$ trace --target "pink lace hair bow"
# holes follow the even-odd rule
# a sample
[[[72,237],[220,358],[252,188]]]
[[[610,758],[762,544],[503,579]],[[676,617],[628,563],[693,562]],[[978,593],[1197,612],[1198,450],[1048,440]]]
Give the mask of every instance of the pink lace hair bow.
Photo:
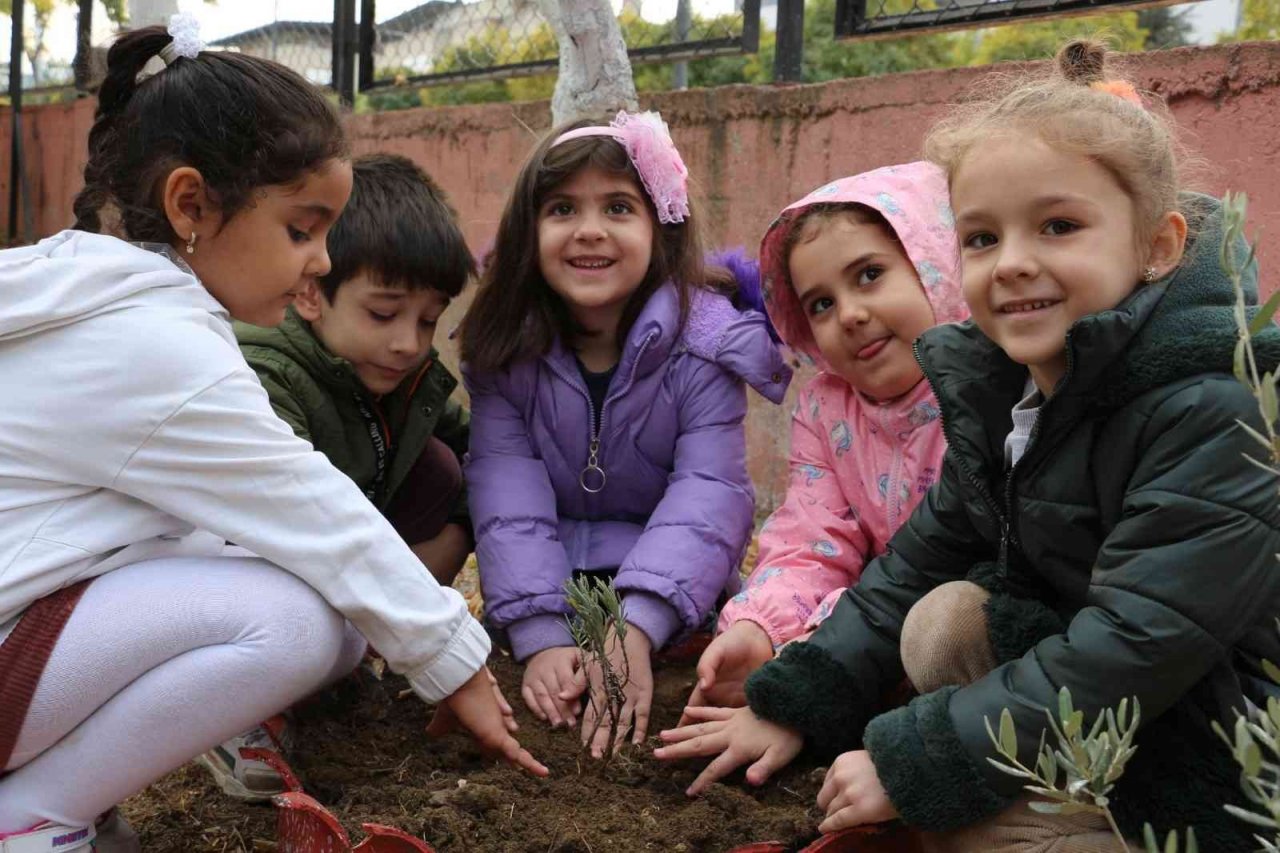
[[[687,190],[687,169],[671,138],[667,125],[658,112],[628,113],[622,110],[608,126],[590,126],[569,131],[556,138],[551,147],[573,139],[594,136],[610,136],[620,141],[624,147],[656,209],[659,221],[664,224],[682,223],[690,214]]]

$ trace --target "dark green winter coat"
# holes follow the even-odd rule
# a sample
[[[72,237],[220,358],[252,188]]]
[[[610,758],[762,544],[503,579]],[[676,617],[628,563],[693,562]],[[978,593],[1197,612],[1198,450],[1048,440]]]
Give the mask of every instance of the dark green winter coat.
[[[432,350],[422,373],[379,400],[366,390],[349,362],[330,353],[311,331],[309,325],[291,308],[280,326],[268,329],[236,322],[235,331],[244,356],[259,377],[277,414],[360,487],[377,507],[384,511],[431,436],[439,438],[461,459],[466,450],[469,436],[469,414],[449,397],[458,383]],[[376,489],[377,455],[370,425],[357,401],[361,400],[389,447],[382,486]],[[457,502],[451,520],[467,523],[465,489]]]
[[[1276,619],[1280,614],[1280,516],[1276,478],[1245,458],[1265,452],[1236,422],[1261,427],[1255,399],[1231,374],[1236,332],[1233,291],[1218,262],[1222,223],[1219,203],[1197,196],[1199,236],[1179,270],[1159,283],[1140,287],[1117,308],[1081,319],[1067,333],[1067,374],[1043,406],[1027,452],[1010,473],[1004,463],[1004,442],[1028,376],[971,323],[930,329],[917,344],[918,357],[940,403],[949,448],[940,481],[808,643],[794,645],[748,680],[748,701],[759,715],[802,731],[813,746],[831,753],[866,747],[891,800],[907,824],[938,832],[987,819],[1022,794],[1021,781],[995,770],[984,717],[996,725],[1004,707],[1013,712],[1023,761],[1029,762],[1064,684],[1088,721],[1128,696],[1142,705],[1138,751],[1112,796],[1112,809],[1126,835],[1139,838],[1144,820],[1159,832],[1194,824],[1202,850],[1241,851],[1254,848],[1249,827],[1223,811],[1223,802],[1241,802],[1238,768],[1209,726],[1216,719],[1230,729],[1246,695],[1261,702],[1261,658],[1280,662]],[[898,639],[910,606],[937,585],[970,576],[995,592],[988,609],[998,669],[968,687],[947,687],[875,717],[875,697],[904,678]],[[1272,370],[1280,359],[1280,329],[1271,326],[1255,341],[1261,367]]]

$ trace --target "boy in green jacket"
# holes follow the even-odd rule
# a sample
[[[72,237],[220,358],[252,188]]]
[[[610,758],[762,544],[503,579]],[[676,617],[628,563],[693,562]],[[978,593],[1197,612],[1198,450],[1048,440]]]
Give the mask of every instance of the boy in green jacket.
[[[443,191],[409,159],[379,153],[354,159],[351,199],[328,235],[329,273],[304,287],[278,328],[234,324],[244,357],[260,378],[276,413],[364,491],[442,586],[451,583],[473,547],[460,462],[469,441],[469,414],[449,397],[457,384],[432,346],[439,318],[475,272],[475,264]],[[285,748],[291,739],[286,718],[278,716],[198,757],[227,795],[247,801],[266,801],[285,789],[280,775],[264,762],[240,757],[240,747]],[[294,241],[309,241],[308,224],[317,214],[301,208],[289,234]]]
[[[468,442],[469,413],[449,398],[457,383],[432,346],[440,316],[475,273],[475,264],[443,191],[410,160],[396,155],[378,154],[355,158],[352,197],[327,238],[332,269],[298,295],[281,326],[269,329],[236,323],[236,333],[246,360],[258,374],[277,414],[362,488],[443,586],[451,583],[473,547],[460,463]],[[301,230],[293,239],[309,239]]]

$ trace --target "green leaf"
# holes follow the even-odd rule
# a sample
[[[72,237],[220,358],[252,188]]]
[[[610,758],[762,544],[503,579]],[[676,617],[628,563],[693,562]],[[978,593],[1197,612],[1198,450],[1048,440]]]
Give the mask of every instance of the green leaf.
[[[1000,721],[1000,745],[1002,752],[1012,758],[1017,756],[1017,737],[1011,713],[1007,708],[1002,710]]]
[[[1237,341],[1234,353],[1233,366],[1233,370],[1236,380],[1243,384],[1248,384],[1248,376],[1246,370],[1246,363],[1245,359],[1246,349],[1246,339],[1242,338]]]
[[[1268,424],[1275,424],[1280,416],[1280,405],[1278,405],[1275,378],[1272,373],[1266,373],[1262,381],[1260,390],[1261,394],[1260,402],[1263,415]]]
[[[1158,845],[1154,831],[1150,823],[1144,823],[1143,832],[1144,844],[1146,853],[1160,853]]]
[[[1044,814],[1063,814],[1066,803],[1051,803],[1039,801],[1033,801],[1029,803],[1029,808],[1033,811]]]
[[[1241,764],[1245,774],[1251,777],[1257,777],[1261,769],[1262,761],[1262,757],[1261,752],[1257,744],[1251,741],[1245,747],[1241,760]]]
[[[1229,813],[1238,818],[1253,825],[1262,827],[1271,830],[1278,828],[1276,822],[1272,818],[1229,804],[1223,806]]]
[[[1271,440],[1242,420],[1237,419],[1236,423],[1246,431],[1248,435],[1264,447],[1270,449],[1271,447]]]
[[[1092,814],[1099,814],[1104,811],[1091,804],[1075,802],[1062,803],[1060,814],[1064,816],[1087,813]]]
[[[1059,692],[1059,718],[1065,727],[1073,714],[1073,709],[1072,698],[1069,689],[1064,685]]]
[[[1043,749],[1040,754],[1037,764],[1037,770],[1041,778],[1048,783],[1052,784],[1055,783],[1058,775],[1058,767],[1057,762],[1052,750],[1047,749]]]
[[[1267,326],[1272,320],[1278,307],[1280,307],[1280,290],[1276,290],[1267,300],[1254,318],[1250,321],[1248,329],[1251,336],[1255,336]]]
[[[1197,840],[1194,831],[1194,827],[1187,827],[1186,844],[1184,853],[1199,853]]]
[[[987,758],[988,762],[997,769],[1011,776],[1024,779],[1036,779],[1034,775],[1019,768],[1008,765],[988,756]]]
[[[1170,830],[1166,838],[1164,853],[1178,853],[1178,838],[1175,830]]]
[[[1262,660],[1262,666],[1267,677],[1278,685],[1280,685],[1280,668],[1267,659]]]

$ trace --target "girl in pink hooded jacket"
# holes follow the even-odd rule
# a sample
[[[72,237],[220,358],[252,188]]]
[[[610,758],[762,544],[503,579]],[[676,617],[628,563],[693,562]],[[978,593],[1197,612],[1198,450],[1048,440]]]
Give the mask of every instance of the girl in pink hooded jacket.
[[[934,164],[917,162],[883,168],[831,182],[786,208],[771,225],[762,242],[761,259],[767,310],[781,338],[803,359],[813,361],[819,372],[800,392],[791,430],[791,480],[784,502],[761,529],[758,564],[744,587],[721,611],[718,636],[702,655],[690,705],[743,705],[745,678],[786,642],[812,631],[829,613],[840,593],[857,582],[865,564],[879,554],[935,481],[945,449],[937,404],[912,352],[915,337],[932,325],[963,320],[969,315],[961,294],[958,250],[944,173]]]

